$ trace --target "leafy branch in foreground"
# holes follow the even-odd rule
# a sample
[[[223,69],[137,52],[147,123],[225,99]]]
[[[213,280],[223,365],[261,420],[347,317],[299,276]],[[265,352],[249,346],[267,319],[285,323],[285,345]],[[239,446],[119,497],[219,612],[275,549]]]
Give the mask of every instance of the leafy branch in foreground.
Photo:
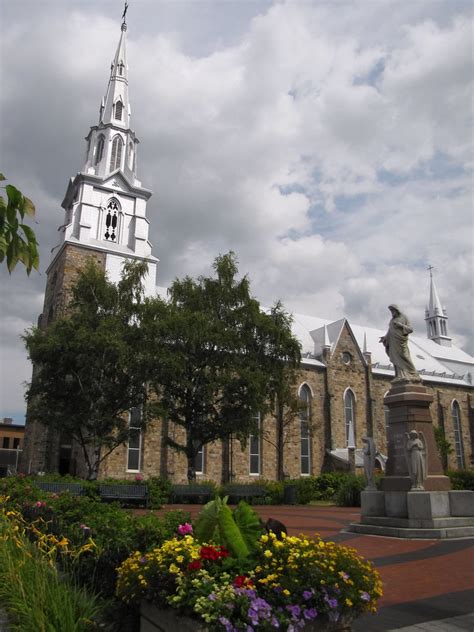
[[[33,268],[38,269],[39,265],[38,245],[35,234],[31,227],[23,222],[25,216],[34,217],[35,213],[35,207],[32,201],[26,197],[13,185],[9,184],[4,187],[7,195],[7,200],[0,196],[0,263],[6,259],[7,267],[11,274],[19,261],[25,266],[28,276]],[[5,181],[5,176],[0,173],[0,181]]]

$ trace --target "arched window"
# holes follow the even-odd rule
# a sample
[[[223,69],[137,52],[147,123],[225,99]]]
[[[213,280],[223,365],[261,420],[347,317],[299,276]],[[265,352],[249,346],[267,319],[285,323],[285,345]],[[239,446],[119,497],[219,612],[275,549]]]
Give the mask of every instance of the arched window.
[[[451,408],[453,422],[455,445],[455,450],[457,462],[458,469],[464,469],[465,465],[464,460],[464,456],[462,435],[461,420],[461,413],[459,404],[455,399],[452,403]]]
[[[98,139],[96,153],[95,162],[96,166],[101,160],[103,156],[105,138],[103,134],[100,134]]]
[[[131,141],[129,144],[128,159],[129,169],[132,170],[133,170],[134,157],[134,149],[133,144]]]
[[[119,216],[120,208],[118,203],[116,199],[112,198],[108,203],[105,212],[105,226],[106,230],[104,234],[105,240],[117,241],[119,232]]]
[[[117,101],[115,104],[115,119],[118,120],[122,120],[123,104],[121,101]]]
[[[299,415],[300,425],[300,453],[301,475],[309,475],[311,467],[310,456],[310,430],[311,408],[311,392],[309,387],[305,384],[300,388],[299,395],[299,399],[300,411]]]
[[[355,441],[356,434],[355,417],[355,397],[353,392],[349,387],[344,394],[344,408],[345,428],[346,444],[349,445],[349,439],[353,437]]]
[[[112,144],[112,149],[110,163],[110,171],[113,171],[121,167],[122,149],[123,143],[122,138],[118,135],[114,137]]]

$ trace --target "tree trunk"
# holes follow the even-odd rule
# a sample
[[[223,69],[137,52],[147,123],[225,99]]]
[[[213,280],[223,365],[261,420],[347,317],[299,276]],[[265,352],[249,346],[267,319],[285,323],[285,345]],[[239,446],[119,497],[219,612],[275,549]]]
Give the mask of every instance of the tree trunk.
[[[223,485],[224,485],[230,482],[230,446],[228,437],[227,438],[222,439],[222,472],[221,481]]]

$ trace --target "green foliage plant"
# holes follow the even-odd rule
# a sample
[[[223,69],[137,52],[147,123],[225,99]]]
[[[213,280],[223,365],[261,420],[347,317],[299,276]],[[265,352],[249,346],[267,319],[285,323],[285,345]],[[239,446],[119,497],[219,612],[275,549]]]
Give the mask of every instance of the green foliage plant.
[[[13,632],[81,632],[96,629],[94,622],[100,611],[100,605],[97,598],[83,588],[78,587],[68,578],[60,574],[52,560],[44,556],[34,543],[29,540],[25,534],[18,530],[18,526],[4,514],[0,518],[0,602],[7,611],[10,623],[9,629]]]
[[[227,504],[227,496],[223,499],[218,497],[204,506],[195,522],[194,533],[197,540],[202,542],[214,541],[226,546],[235,558],[247,558],[254,549],[263,529],[257,514],[247,503],[241,501],[233,512]]]
[[[469,490],[474,491],[474,470],[469,470],[451,470],[447,472],[450,479],[453,490]]]
[[[0,262],[6,261],[8,270],[11,274],[19,261],[25,266],[28,276],[33,268],[38,270],[39,264],[38,245],[35,234],[31,227],[24,223],[25,216],[34,217],[35,213],[35,207],[31,200],[23,195],[17,188],[10,184],[5,187],[7,198],[0,196]],[[0,173],[0,182],[5,180],[5,176]]]
[[[436,445],[443,467],[446,471],[447,468],[449,455],[453,452],[453,448],[450,442],[446,438],[444,429],[440,426],[433,426],[434,433]]]

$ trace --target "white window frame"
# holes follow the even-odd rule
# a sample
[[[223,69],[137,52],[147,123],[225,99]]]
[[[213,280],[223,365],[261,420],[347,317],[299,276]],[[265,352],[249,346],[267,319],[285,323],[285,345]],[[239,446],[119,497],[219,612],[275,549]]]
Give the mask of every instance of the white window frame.
[[[345,430],[346,446],[348,446],[350,433],[350,428],[352,424],[354,440],[356,439],[356,398],[353,391],[350,387],[345,390],[343,397]],[[346,402],[348,398],[351,404],[349,407]],[[348,415],[348,411],[351,411],[350,419]]]
[[[255,417],[256,421],[257,431],[257,435],[251,434],[249,436],[249,476],[260,476],[261,474],[261,416],[259,412]],[[258,471],[252,471],[252,456],[254,461],[256,456],[256,460],[258,467]],[[257,451],[253,450],[256,445]]]
[[[129,415],[129,439],[127,443],[127,453],[126,470],[127,472],[138,473],[141,471],[142,461],[142,431],[141,427],[133,426],[131,425],[132,421],[132,416],[133,414],[130,410]],[[138,469],[131,468],[129,467],[130,461],[131,452],[136,453],[138,450]],[[138,447],[130,447],[130,431],[138,431]]]
[[[307,384],[302,384],[299,390],[298,396],[301,402],[305,404],[305,411],[301,405],[299,416],[300,444],[300,476],[311,476],[311,443],[310,428],[311,414],[312,392],[310,388]],[[307,471],[303,471],[303,464],[307,459]],[[307,397],[302,397],[303,393],[307,393]],[[304,446],[306,446],[307,453],[304,453]]]
[[[199,474],[201,475],[205,473],[205,446],[201,445],[200,449],[199,449],[195,459],[194,465],[195,467],[195,474]],[[197,459],[200,454],[201,462],[201,469],[197,469]]]

